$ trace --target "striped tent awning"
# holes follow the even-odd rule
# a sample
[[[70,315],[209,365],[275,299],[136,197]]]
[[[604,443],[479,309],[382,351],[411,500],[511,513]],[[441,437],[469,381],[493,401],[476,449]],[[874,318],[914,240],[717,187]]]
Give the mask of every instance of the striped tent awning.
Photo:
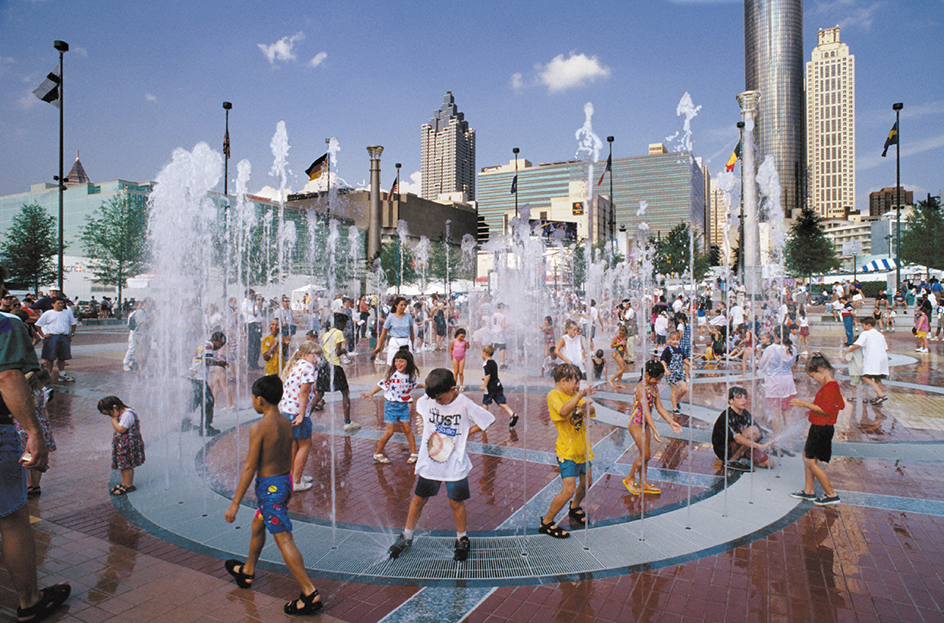
[[[894,270],[896,267],[896,261],[893,259],[880,259],[869,262],[861,268],[862,272],[877,272]]]

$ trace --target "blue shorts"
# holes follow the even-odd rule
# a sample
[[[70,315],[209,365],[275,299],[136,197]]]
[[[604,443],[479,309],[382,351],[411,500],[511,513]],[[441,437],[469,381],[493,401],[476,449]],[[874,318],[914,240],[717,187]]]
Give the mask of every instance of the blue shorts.
[[[447,496],[450,500],[457,501],[463,501],[471,498],[468,480],[467,477],[457,481],[445,481],[446,486]],[[425,498],[434,497],[438,494],[442,481],[430,480],[419,475],[417,482],[415,493],[418,497]]]
[[[71,360],[71,339],[68,335],[58,334],[48,336],[43,341],[41,358],[47,361],[66,360]]]
[[[311,419],[308,417],[303,417],[301,423],[297,426],[292,425],[293,439],[311,439],[313,432],[313,425]],[[298,416],[283,412],[282,413],[291,423]]]
[[[562,479],[565,478],[575,478],[582,474],[586,474],[589,462],[577,463],[571,460],[563,460],[558,457],[558,465]]]
[[[290,473],[271,477],[257,477],[256,481],[255,492],[258,504],[257,516],[261,517],[268,531],[272,534],[292,531],[292,524],[287,511],[286,505],[291,496],[292,490],[292,481]]]
[[[7,517],[16,511],[26,503],[26,471],[19,462],[23,452],[20,445],[19,437],[13,424],[1,424],[0,429],[0,517]]]
[[[501,387],[493,393],[485,394],[483,398],[483,405],[490,405],[494,401],[497,405],[505,404],[507,402]]]
[[[397,402],[385,400],[384,405],[384,420],[385,424],[395,424],[401,422],[410,422],[409,407],[409,403],[405,402]]]

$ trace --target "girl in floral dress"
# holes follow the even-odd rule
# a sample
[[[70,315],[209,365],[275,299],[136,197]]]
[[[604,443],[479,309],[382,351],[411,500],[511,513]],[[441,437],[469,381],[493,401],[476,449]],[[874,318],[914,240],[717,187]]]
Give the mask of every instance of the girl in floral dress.
[[[112,443],[112,469],[120,470],[121,478],[121,483],[110,490],[112,495],[123,495],[136,490],[134,484],[134,469],[145,462],[144,442],[141,434],[138,416],[116,396],[107,396],[99,401],[98,406],[99,411],[110,418],[114,431]]]

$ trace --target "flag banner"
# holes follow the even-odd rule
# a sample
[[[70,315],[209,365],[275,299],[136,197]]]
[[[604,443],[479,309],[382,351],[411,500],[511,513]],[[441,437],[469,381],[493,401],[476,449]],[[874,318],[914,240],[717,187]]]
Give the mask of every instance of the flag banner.
[[[398,184],[398,180],[395,180],[388,194],[387,201],[388,203],[392,204],[394,196],[399,193]]]
[[[228,127],[225,132],[224,140],[223,145],[223,152],[227,161],[231,157],[230,146],[230,139],[228,131]]]
[[[733,171],[736,163],[740,157],[741,142],[740,139],[734,150],[725,165],[725,171],[729,172]]]
[[[882,157],[886,157],[887,151],[890,146],[898,144],[898,135],[897,120],[888,135],[888,136],[885,142],[883,151],[881,155]]]
[[[309,181],[313,181],[319,178],[328,167],[328,154],[326,153],[313,162],[312,164],[305,172],[309,177]]]
[[[513,178],[513,179],[511,187],[510,194],[516,194],[517,190],[517,180],[518,176],[516,174]]]
[[[598,186],[602,183],[607,172],[611,172],[612,164],[612,155],[608,156],[608,157],[606,166],[600,177],[598,182]]]
[[[59,89],[61,82],[61,76],[60,67],[57,65],[56,69],[48,74],[43,82],[37,88],[32,91],[40,100],[52,104],[58,108],[60,107],[60,93]]]

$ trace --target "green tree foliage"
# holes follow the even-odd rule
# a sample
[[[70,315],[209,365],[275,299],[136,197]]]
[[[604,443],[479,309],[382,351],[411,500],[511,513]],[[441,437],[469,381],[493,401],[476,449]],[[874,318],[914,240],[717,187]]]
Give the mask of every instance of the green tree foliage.
[[[908,230],[902,233],[900,255],[903,262],[911,263],[925,266],[929,269],[944,270],[944,255],[940,251],[944,242],[944,212],[942,212],[940,197],[928,195],[926,199],[918,202],[914,211],[908,218]]]
[[[670,231],[667,236],[653,242],[656,250],[655,265],[656,272],[665,275],[677,274],[680,276],[689,271],[692,258],[694,255],[694,277],[696,281],[701,280],[710,268],[710,256],[702,250],[701,232],[694,232],[694,251],[692,255],[689,223],[681,222]]]
[[[820,225],[820,218],[812,209],[804,208],[800,215],[791,227],[785,247],[785,266],[788,272],[795,276],[804,276],[808,277],[815,273],[826,273],[836,270],[840,267],[840,261],[831,242],[824,234]]]
[[[430,278],[437,280],[454,282],[460,279],[471,279],[473,275],[469,265],[463,266],[460,246],[452,243],[445,244],[445,234],[441,234],[435,242],[431,244],[430,263]],[[448,249],[448,272],[447,269],[447,247]]]
[[[147,224],[148,216],[146,197],[122,191],[104,202],[97,212],[87,217],[85,225],[80,235],[85,252],[91,260],[91,268],[95,282],[107,285],[117,286],[119,306],[122,299],[122,291],[127,279],[144,271],[146,267]]]
[[[9,282],[27,286],[35,292],[43,285],[57,282],[58,275],[55,259],[58,255],[58,234],[55,229],[55,219],[37,204],[24,204],[19,213],[15,216],[0,248],[4,264],[9,276]]]
[[[414,258],[408,245],[403,245],[402,268],[402,277],[400,273],[401,267],[401,246],[398,241],[382,244],[380,255],[381,269],[388,287],[392,287],[416,283],[420,279],[414,267]]]

